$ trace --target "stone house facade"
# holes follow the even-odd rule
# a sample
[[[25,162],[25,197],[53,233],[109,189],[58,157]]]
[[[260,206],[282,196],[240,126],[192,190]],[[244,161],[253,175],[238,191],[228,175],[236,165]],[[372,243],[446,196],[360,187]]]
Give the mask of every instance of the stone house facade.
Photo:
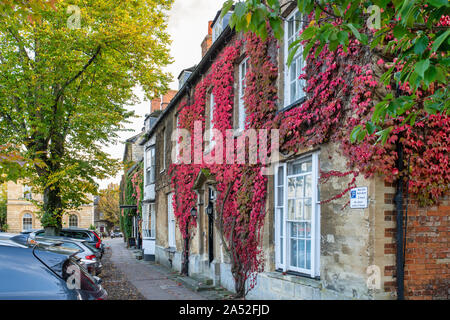
[[[264,272],[259,273],[256,286],[248,294],[248,299],[396,299],[396,226],[394,196],[396,188],[379,177],[367,179],[359,175],[354,182],[363,198],[363,205],[348,206],[352,193],[329,202],[320,201],[337,195],[351,183],[352,177],[346,176],[319,184],[320,171],[346,171],[346,160],[335,143],[328,142],[316,147],[300,148],[296,153],[281,157],[268,181],[262,244],[265,259]],[[183,104],[191,102],[195,94],[194,87],[204,79],[221,53],[235,40],[245,40],[243,34],[237,34],[224,23],[220,29],[216,24],[221,23],[218,14],[211,25],[212,30],[219,30],[219,34],[213,34],[211,47],[204,51],[203,57],[166,109],[147,132],[144,142],[155,149],[154,174],[155,260],[178,271],[182,270],[184,241],[173,212],[173,190],[168,169],[178,148],[176,138],[178,114]],[[405,296],[412,299],[448,299],[449,277],[448,227],[449,205],[448,198],[443,198],[439,207],[420,209],[414,199],[410,200],[409,223],[407,229],[405,267]],[[215,284],[234,290],[230,261],[221,242],[215,220],[217,192],[214,179],[201,173],[195,180],[193,187],[197,194],[197,228],[189,244],[189,275],[211,278]],[[272,43],[269,51],[278,68],[278,76],[276,81],[279,114],[301,104],[304,99],[301,80],[297,78],[302,67],[294,70],[286,64],[289,35],[289,31],[283,44]],[[233,127],[238,137],[242,128],[242,110],[241,105],[242,75],[248,69],[244,45],[234,67],[234,104],[232,110]],[[286,20],[285,30],[299,31],[295,6],[287,6],[284,13]],[[205,129],[208,133],[214,99],[207,93],[205,105]],[[301,57],[297,59],[296,63],[302,65]],[[205,142],[203,149],[209,148]]]
[[[40,220],[37,214],[38,210],[36,206],[28,200],[31,199],[38,201],[42,201],[42,195],[32,193],[30,188],[21,183],[8,182],[7,187],[7,216],[8,232],[17,233],[28,230],[42,228]],[[63,228],[73,227],[84,228],[88,228],[92,225],[94,225],[94,208],[93,197],[91,196],[92,203],[84,205],[78,210],[73,210],[64,215],[62,220]]]

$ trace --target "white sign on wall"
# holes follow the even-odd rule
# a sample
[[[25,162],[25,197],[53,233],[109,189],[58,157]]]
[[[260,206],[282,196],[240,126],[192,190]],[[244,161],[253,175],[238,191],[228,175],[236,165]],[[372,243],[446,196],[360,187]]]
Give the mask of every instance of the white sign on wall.
[[[350,190],[350,207],[353,209],[363,209],[368,207],[368,188],[366,187],[357,187],[359,188],[354,188]]]

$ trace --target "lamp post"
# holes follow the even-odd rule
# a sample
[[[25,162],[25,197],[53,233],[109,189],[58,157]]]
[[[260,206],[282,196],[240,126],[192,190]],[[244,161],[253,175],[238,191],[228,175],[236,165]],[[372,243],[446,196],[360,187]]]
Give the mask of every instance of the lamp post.
[[[197,217],[197,208],[193,207],[190,212],[190,214],[187,221],[185,232],[185,250],[184,255],[185,253],[184,260],[184,264],[182,273],[186,275],[187,277],[189,274],[189,230],[190,220],[191,218],[196,219]]]
[[[206,209],[206,212],[208,216],[208,248],[209,254],[208,252],[209,258],[209,263],[210,263],[214,260],[213,241],[214,241],[213,236],[213,225],[214,221],[213,210],[214,208],[213,203],[210,198],[208,205]]]
[[[209,201],[206,211],[209,217],[210,215],[211,217],[213,210],[213,205],[211,201]]]

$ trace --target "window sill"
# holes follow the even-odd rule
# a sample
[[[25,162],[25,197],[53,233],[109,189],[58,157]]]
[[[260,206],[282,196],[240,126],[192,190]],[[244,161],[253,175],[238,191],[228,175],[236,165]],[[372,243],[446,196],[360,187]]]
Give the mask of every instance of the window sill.
[[[276,112],[276,114],[283,113],[288,111],[292,109],[301,105],[307,100],[306,97],[302,97],[293,103],[289,105],[288,105],[281,109]]]
[[[291,282],[303,285],[316,288],[321,288],[320,277],[314,278],[308,275],[296,272],[290,271],[286,271],[288,272],[284,275],[280,269],[277,270],[273,272],[268,272],[266,273],[268,277]]]

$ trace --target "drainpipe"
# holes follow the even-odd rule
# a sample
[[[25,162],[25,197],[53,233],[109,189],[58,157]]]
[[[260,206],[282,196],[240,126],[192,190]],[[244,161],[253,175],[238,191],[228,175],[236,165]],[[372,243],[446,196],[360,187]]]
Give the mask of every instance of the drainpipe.
[[[403,150],[403,146],[401,142],[401,135],[399,135],[396,148],[398,157],[397,162],[397,168],[400,174],[397,183],[396,189],[396,194],[394,199],[396,208],[396,222],[397,226],[396,241],[396,267],[397,289],[397,300],[404,300],[404,249],[403,239],[404,241],[403,232],[403,211],[404,189],[405,183],[403,175],[404,167]]]
[[[189,219],[186,227],[185,242],[184,260],[182,274],[189,276],[189,234],[188,230],[189,226]],[[190,218],[191,217],[187,218],[190,219]]]

